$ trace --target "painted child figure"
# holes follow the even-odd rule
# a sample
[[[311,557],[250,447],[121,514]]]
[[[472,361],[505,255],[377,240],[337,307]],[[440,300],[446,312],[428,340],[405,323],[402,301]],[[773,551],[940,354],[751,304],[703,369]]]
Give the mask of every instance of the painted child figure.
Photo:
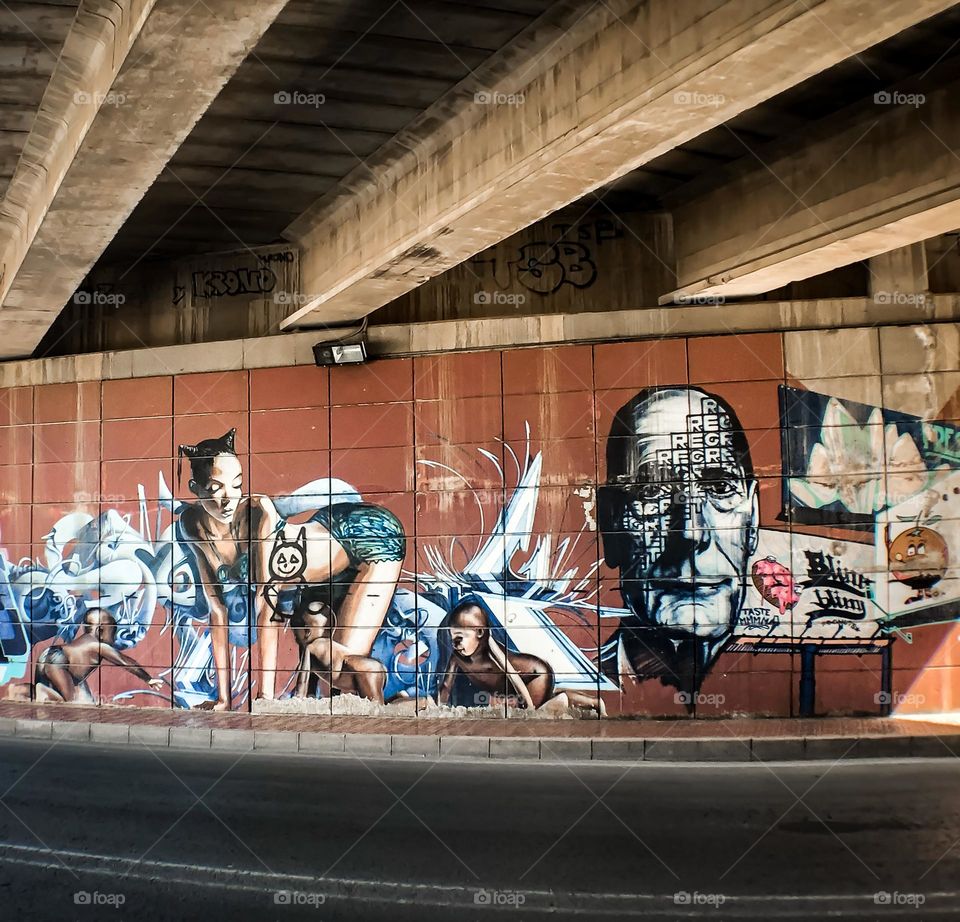
[[[386,682],[386,669],[380,662],[370,657],[350,653],[347,648],[333,639],[337,621],[331,606],[305,592],[295,609],[290,623],[301,653],[296,692],[298,698],[315,695],[319,679],[325,679],[333,689],[346,693],[352,693],[380,704],[384,704],[384,689]]]
[[[87,683],[90,674],[103,663],[122,666],[154,689],[164,688],[163,679],[153,677],[136,661],[115,648],[116,634],[116,621],[108,612],[100,608],[88,608],[73,639],[65,644],[53,644],[42,651],[37,660],[35,676],[35,698],[39,701],[93,704],[96,700]]]
[[[489,695],[491,701],[505,701],[508,706],[540,711],[544,714],[563,716],[571,706],[592,710],[605,717],[605,707],[598,693],[556,688],[554,671],[547,662],[537,656],[504,650],[493,636],[487,614],[478,603],[467,600],[454,607],[447,617],[445,626],[449,630],[452,651],[438,695],[438,704],[449,704],[457,676],[463,674],[473,687]]]
[[[444,679],[438,694],[438,704],[449,704],[457,674],[463,674],[476,689],[488,693],[493,699],[506,697],[509,704],[529,709],[539,708],[552,697],[554,689],[554,674],[549,665],[538,657],[505,651],[492,636],[489,621],[483,609],[476,602],[465,601],[456,606],[449,614],[446,625],[449,630],[452,651]]]

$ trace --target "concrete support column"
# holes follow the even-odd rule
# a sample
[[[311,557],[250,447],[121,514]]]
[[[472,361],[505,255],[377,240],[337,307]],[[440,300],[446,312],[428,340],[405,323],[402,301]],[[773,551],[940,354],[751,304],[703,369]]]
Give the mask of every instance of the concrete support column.
[[[914,294],[927,292],[929,288],[927,260],[925,243],[921,241],[874,256],[868,259],[870,295],[873,299],[889,294]]]

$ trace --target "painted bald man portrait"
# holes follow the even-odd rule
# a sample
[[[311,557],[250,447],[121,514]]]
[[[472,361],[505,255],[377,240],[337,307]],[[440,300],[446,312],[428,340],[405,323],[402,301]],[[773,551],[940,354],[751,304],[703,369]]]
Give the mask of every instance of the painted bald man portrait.
[[[607,485],[599,490],[599,509],[605,562],[619,571],[620,592],[631,615],[623,619],[619,632],[621,663],[640,678],[656,678],[683,691],[695,694],[712,663],[729,640],[745,595],[749,560],[758,544],[758,489],[746,438],[735,413],[726,401],[697,388],[678,386],[645,388],[618,410],[606,444]]]

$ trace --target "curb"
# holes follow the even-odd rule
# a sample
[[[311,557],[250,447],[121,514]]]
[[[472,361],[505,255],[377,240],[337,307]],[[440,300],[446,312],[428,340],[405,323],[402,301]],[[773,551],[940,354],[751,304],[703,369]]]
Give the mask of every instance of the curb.
[[[0,717],[0,737],[219,751],[258,751],[381,758],[566,762],[638,762],[665,763],[704,762],[727,763],[901,758],[943,758],[960,756],[960,732],[939,736],[891,736],[856,738],[842,736],[731,738],[581,739],[557,738],[356,734],[299,731],[173,727],[119,723],[43,720]]]

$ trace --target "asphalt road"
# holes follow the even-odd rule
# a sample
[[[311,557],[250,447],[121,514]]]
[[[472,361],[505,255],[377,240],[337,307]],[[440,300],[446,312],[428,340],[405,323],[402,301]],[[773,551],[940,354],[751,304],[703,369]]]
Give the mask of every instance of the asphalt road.
[[[0,744],[0,920],[300,920],[480,920],[553,918],[874,919],[960,918],[960,765],[954,760],[717,766],[464,763],[177,751],[10,740]]]

